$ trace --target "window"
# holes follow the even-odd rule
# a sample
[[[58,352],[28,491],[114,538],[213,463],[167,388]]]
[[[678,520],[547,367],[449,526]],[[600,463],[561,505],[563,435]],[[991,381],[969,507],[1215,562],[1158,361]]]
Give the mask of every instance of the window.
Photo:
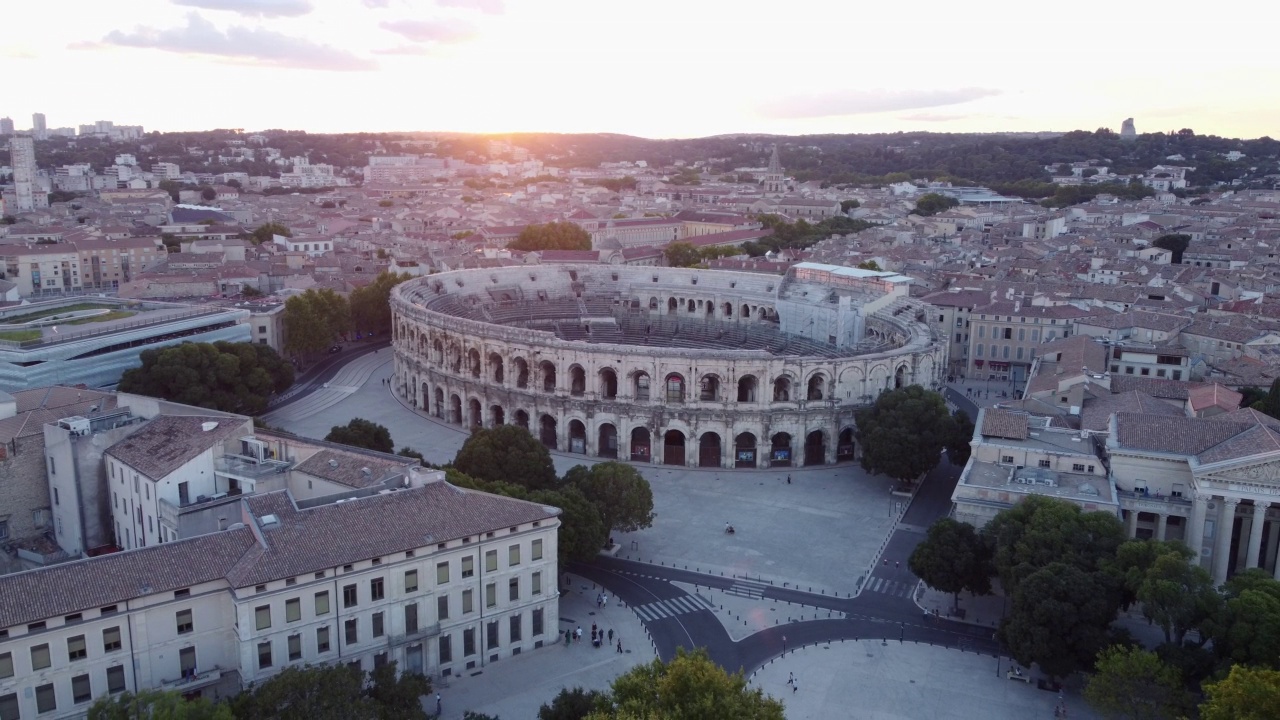
[[[378,669],[388,664],[388,653],[386,652],[376,653],[374,657],[374,669]]]
[[[288,648],[288,657],[289,661],[295,661],[301,659],[302,655],[301,640],[301,636],[296,634],[288,636],[287,646]]]
[[[72,678],[72,684],[73,702],[77,704],[88,702],[92,699],[92,694],[90,678],[89,674],[83,674]]]
[[[449,582],[449,564],[446,562],[437,563],[437,584],[440,585],[445,584]]]
[[[985,339],[986,335],[986,326],[981,324],[978,328],[978,339]]]
[[[87,658],[87,647],[84,635],[77,635],[67,639],[68,655],[70,661],[75,661]]]
[[[1079,473],[1085,472],[1085,465],[1080,463],[1074,463],[1073,466],[1073,472],[1081,472]]]
[[[1048,460],[1039,460],[1037,465],[1041,468],[1046,468],[1046,469],[1051,467],[1051,462]]]
[[[416,592],[418,589],[418,574],[417,570],[410,570],[405,572],[405,592],[408,593]]]
[[[16,693],[10,693],[5,695],[0,695],[0,720],[19,720],[20,716],[20,708]]]
[[[174,598],[176,599],[190,596],[190,589],[188,588],[178,590],[174,591]]]
[[[522,615],[512,615],[509,620],[509,641],[513,643],[522,641]]]
[[[1087,472],[1092,473],[1096,470],[1094,465],[1088,465],[1087,468]]]
[[[180,650],[180,670],[182,678],[194,677],[196,673],[196,651],[194,647],[187,647]]]
[[[330,628],[327,626],[317,628],[317,652],[322,653],[330,651]]]
[[[124,667],[120,665],[116,665],[108,668],[107,673],[107,682],[108,692],[112,694],[122,692],[126,689]]]
[[[514,602],[519,600],[519,578],[511,578],[509,581],[509,600]]]
[[[486,624],[486,649],[493,649],[500,646],[499,629],[499,624],[497,619]]]
[[[1014,456],[1002,455],[1001,458],[1001,463],[1008,464],[1012,464],[1014,461]]]
[[[471,578],[474,574],[474,557],[470,556],[462,557],[461,564],[461,578]]]
[[[411,634],[416,633],[418,629],[418,608],[417,603],[409,603],[404,607],[405,617],[405,634]]]
[[[475,628],[466,628],[463,633],[464,657],[474,655],[476,651],[475,642]]]
[[[1118,373],[1119,371],[1119,365],[1117,364],[1112,364],[1110,367],[1110,372],[1114,373]]]
[[[451,636],[445,635],[440,638],[439,645],[439,661],[441,665],[452,662]]]
[[[0,653],[0,678],[8,678],[14,676],[14,666],[11,652],[6,652],[4,653]]]
[[[258,666],[260,670],[272,667],[272,649],[271,642],[267,641],[258,644]]]
[[[491,550],[486,552],[485,557],[486,572],[492,572],[497,571],[498,567],[497,550]]]
[[[531,560],[537,561],[543,558],[543,539],[534,539],[531,544]]]
[[[532,636],[536,637],[541,636],[544,632],[544,623],[543,608],[536,608],[532,614]]]
[[[38,670],[50,667],[51,664],[49,644],[41,644],[32,647],[30,650],[33,670]]]
[[[383,578],[375,578],[370,580],[370,584],[371,600],[375,601],[384,599],[385,595],[384,580]]]
[[[193,618],[191,609],[178,611],[176,614],[177,634],[184,634],[192,632],[193,628]]]
[[[286,600],[286,622],[295,622],[301,619],[300,598],[294,598]]]
[[[449,619],[449,605],[447,596],[440,596],[437,599],[438,612],[436,617],[441,621]],[[466,596],[466,592],[464,592],[464,599]]]
[[[1150,374],[1150,369],[1145,367],[1144,367],[1140,369],[1140,375],[1143,376],[1149,376]]]
[[[541,594],[542,590],[541,585],[541,572],[533,572],[531,578],[531,594],[536,596]]]
[[[375,639],[384,635],[384,612],[377,612],[372,615],[372,635]]]
[[[350,584],[343,587],[343,608],[350,608],[356,606],[358,601],[357,588],[356,584]]]
[[[1181,380],[1182,370],[1172,370],[1172,380]]]
[[[509,547],[509,566],[518,566],[521,561],[520,546],[517,544]]]
[[[474,604],[473,591],[469,589],[462,592],[462,612],[464,615],[474,611]]]
[[[1003,329],[1003,339],[1009,340],[1012,339],[1012,328],[1007,327]]]
[[[1132,366],[1125,366],[1125,374],[1128,375],[1132,375],[1134,374],[1134,370]]]
[[[259,606],[255,608],[255,626],[257,630],[263,630],[271,627],[271,609],[269,605]]]
[[[985,351],[984,345],[978,343],[975,347],[975,356],[980,358],[984,356],[984,349]]]
[[[38,713],[44,713],[56,710],[56,698],[54,686],[51,682],[43,685],[37,686],[35,690],[36,700],[36,708]]]
[[[496,583],[491,583],[485,586],[485,602],[488,609],[496,606]]]
[[[345,641],[348,646],[358,642],[358,620],[354,618],[345,621],[344,630]]]

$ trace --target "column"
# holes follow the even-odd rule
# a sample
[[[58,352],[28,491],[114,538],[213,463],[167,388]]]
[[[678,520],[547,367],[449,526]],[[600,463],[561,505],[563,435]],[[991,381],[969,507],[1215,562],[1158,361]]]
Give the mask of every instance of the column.
[[[1268,503],[1255,500],[1253,510],[1246,561],[1245,568],[1254,568],[1259,567],[1259,557],[1261,553],[1261,545]]]
[[[1229,567],[1230,557],[1231,541],[1236,510],[1240,501],[1235,498],[1223,498],[1220,516],[1215,532],[1215,548],[1212,560],[1212,574],[1215,584],[1221,584],[1226,581]]]
[[[1197,493],[1193,496],[1193,508],[1186,539],[1186,543],[1193,553],[1193,563],[1199,565],[1202,558],[1203,537],[1207,503],[1209,499],[1208,495]]]
[[[1167,523],[1169,515],[1166,513],[1159,513],[1158,515],[1156,539],[1163,542],[1166,539]]]
[[[1135,509],[1131,509],[1128,511],[1127,522],[1127,538],[1136,538],[1139,511]]]

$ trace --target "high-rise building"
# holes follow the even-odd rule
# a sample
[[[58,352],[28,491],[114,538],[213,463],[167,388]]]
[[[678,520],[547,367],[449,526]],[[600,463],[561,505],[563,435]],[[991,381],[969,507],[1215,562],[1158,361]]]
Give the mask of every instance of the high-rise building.
[[[34,113],[32,117],[32,134],[35,140],[47,140],[47,131],[46,118],[43,113]]]
[[[15,203],[17,211],[29,211],[34,209],[33,184],[36,168],[34,148],[34,142],[32,138],[23,136],[15,136],[10,139],[10,164],[12,168],[16,199]]]
[[[773,148],[769,163],[768,169],[763,180],[764,192],[767,194],[781,194],[785,192],[785,177],[780,162],[776,143]]]
[[[1133,118],[1128,118],[1123,121],[1120,136],[1122,140],[1132,140],[1136,139],[1137,135]]]
[[[15,127],[12,119],[8,117],[0,118],[0,135],[13,135],[15,131]]]

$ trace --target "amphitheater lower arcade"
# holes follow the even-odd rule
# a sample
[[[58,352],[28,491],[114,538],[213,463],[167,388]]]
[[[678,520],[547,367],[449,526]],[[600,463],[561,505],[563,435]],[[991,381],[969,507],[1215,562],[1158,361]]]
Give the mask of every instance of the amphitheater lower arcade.
[[[635,302],[626,291],[610,297],[610,318],[599,310],[594,318],[562,317],[553,310],[554,296],[525,301],[523,321],[507,323],[488,322],[494,310],[483,297],[466,311],[441,299],[443,285],[411,280],[393,294],[395,389],[407,402],[440,420],[465,427],[523,426],[550,448],[589,456],[673,465],[721,468],[757,468],[828,464],[855,459],[854,409],[871,401],[882,390],[913,384],[937,387],[946,344],[936,343],[903,303],[867,324],[882,336],[871,353],[857,354],[782,342],[744,350],[753,343],[731,332],[787,339],[768,318],[775,309],[760,298],[679,297],[680,307],[701,315],[703,307],[749,301],[758,313],[739,313],[732,332],[726,322],[697,318],[672,331],[669,302]],[[610,328],[607,343],[591,335],[593,321],[603,321]],[[705,289],[708,276],[744,274],[702,272]],[[489,271],[460,271],[475,276],[488,277]]]

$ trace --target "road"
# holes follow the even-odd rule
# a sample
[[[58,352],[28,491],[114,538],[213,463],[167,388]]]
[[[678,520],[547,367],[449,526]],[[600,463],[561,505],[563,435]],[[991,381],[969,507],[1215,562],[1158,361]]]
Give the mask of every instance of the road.
[[[375,342],[355,342],[344,345],[342,351],[328,355],[302,373],[298,375],[293,386],[273,399],[268,406],[270,411],[276,411],[303,399],[312,393],[321,389],[350,362],[362,356],[379,351],[390,346],[389,339]]]
[[[570,571],[602,586],[633,609],[658,603],[666,609],[663,618],[654,613],[639,613],[662,658],[669,659],[679,647],[705,647],[712,658],[725,669],[752,671],[784,651],[784,636],[788,647],[846,639],[880,638],[887,642],[911,641],[994,654],[1001,652],[989,629],[935,617],[925,618],[911,596],[919,581],[906,567],[906,560],[932,523],[950,512],[952,491],[962,470],[944,460],[930,473],[887,544],[881,559],[857,597],[840,597],[728,577],[602,556],[590,564],[570,564]],[[704,586],[732,595],[755,598],[761,603],[776,602],[845,614],[843,618],[823,619],[770,627],[735,643],[714,613],[674,582]]]

